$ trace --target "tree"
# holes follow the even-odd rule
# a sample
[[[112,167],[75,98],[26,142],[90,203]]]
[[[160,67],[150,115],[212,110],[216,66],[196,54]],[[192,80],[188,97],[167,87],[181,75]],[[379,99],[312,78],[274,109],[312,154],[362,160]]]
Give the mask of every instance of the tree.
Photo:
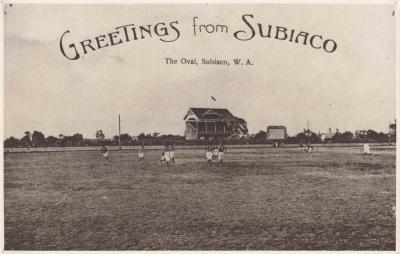
[[[31,147],[32,145],[32,136],[30,132],[29,131],[25,131],[24,134],[25,134],[22,139],[21,137],[20,144],[26,147]]]
[[[298,144],[299,143],[307,143],[308,141],[308,136],[303,132],[298,133],[296,136]]]
[[[318,134],[315,133],[311,131],[306,130],[305,132],[301,132],[296,135],[296,138],[298,143],[302,143],[304,144],[309,142],[312,143],[320,143],[321,141],[321,139]]]
[[[377,141],[380,142],[388,142],[389,138],[388,139],[388,134],[382,133],[384,132],[379,132],[378,136],[377,137]]]
[[[73,135],[71,139],[73,145],[76,146],[81,146],[84,140],[83,135],[78,133],[77,133]]]
[[[82,134],[77,133],[71,136],[63,136],[63,137],[60,143],[61,143],[62,146],[82,146],[84,142],[84,138],[83,138]]]
[[[125,133],[126,134],[121,134],[120,137],[121,141],[121,145],[131,145],[132,143],[132,138],[129,134]],[[119,139],[119,136],[117,135],[116,134],[113,138],[114,143],[118,143]]]
[[[32,135],[32,140],[33,146],[38,147],[42,147],[46,145],[46,141],[45,136],[44,134],[40,132],[35,130]]]
[[[322,141],[319,135],[313,132],[311,132],[310,138],[310,142],[313,143],[321,143]]]
[[[344,142],[348,143],[353,141],[354,137],[353,133],[349,131],[347,131],[343,133],[342,136],[342,142]]]
[[[146,136],[144,133],[140,133],[137,138],[139,142],[144,141],[144,140]]]
[[[376,131],[372,130],[368,130],[367,133],[367,140],[371,142],[378,141],[379,137],[379,135]]]
[[[46,139],[46,142],[47,146],[55,147],[56,146],[59,144],[59,139],[56,137],[52,136],[48,136]]]
[[[17,140],[19,139],[12,137],[7,138],[4,142],[4,147],[8,148],[15,147],[19,147],[20,145],[20,140]]]
[[[104,140],[105,138],[105,136],[102,130],[97,130],[95,135],[96,139],[100,140]]]
[[[64,135],[63,134],[59,134],[58,139],[58,143],[61,147],[62,146],[63,140]]]
[[[290,144],[295,144],[299,143],[297,137],[295,136],[288,136],[287,138],[287,142]]]
[[[264,131],[260,130],[256,135],[255,133],[254,140],[257,142],[264,142],[266,141],[267,133]]]
[[[338,132],[337,132],[333,135],[332,140],[334,143],[341,143],[342,141],[342,135],[343,137],[342,133]]]

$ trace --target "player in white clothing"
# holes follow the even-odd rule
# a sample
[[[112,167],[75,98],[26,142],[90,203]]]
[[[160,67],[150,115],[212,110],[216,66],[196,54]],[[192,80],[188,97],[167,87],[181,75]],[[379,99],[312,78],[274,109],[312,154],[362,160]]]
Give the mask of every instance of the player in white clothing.
[[[205,147],[205,151],[207,162],[208,160],[208,165],[211,166],[212,164],[213,154],[212,149],[210,145],[208,145]]]
[[[370,155],[371,154],[370,151],[370,147],[368,143],[365,143],[363,147],[364,155]]]
[[[175,156],[174,151],[175,149],[173,144],[171,144],[170,147],[169,151],[170,159],[172,163],[175,163],[175,158],[174,154]]]
[[[142,144],[142,145],[139,149],[139,162],[144,162],[144,155],[145,151],[144,144]]]

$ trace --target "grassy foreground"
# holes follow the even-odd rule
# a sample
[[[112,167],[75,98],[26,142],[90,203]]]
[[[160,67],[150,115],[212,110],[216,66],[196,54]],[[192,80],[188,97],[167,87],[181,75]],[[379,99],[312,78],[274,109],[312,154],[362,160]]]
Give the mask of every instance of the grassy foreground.
[[[109,162],[105,161],[97,151],[81,151],[42,153],[13,153],[5,155],[4,179],[5,211],[5,250],[130,250],[145,249],[181,250],[191,249],[202,250],[240,249],[263,250],[395,250],[395,218],[393,208],[395,204],[395,150],[381,148],[368,157],[363,157],[358,148],[340,148],[317,148],[313,154],[305,154],[296,149],[246,148],[228,150],[224,167],[207,167],[202,149],[176,150],[176,164],[168,168],[157,164],[160,151],[149,151],[143,164],[138,164],[136,151],[111,151]]]

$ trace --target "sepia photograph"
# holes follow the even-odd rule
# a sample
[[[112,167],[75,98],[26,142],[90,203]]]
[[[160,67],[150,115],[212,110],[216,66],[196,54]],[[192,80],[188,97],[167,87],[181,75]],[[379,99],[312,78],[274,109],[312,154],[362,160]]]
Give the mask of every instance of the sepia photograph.
[[[396,251],[396,14],[396,2],[365,4],[272,3],[122,4],[47,4],[3,2],[4,42],[3,67],[3,167],[4,251],[187,250],[340,251]]]

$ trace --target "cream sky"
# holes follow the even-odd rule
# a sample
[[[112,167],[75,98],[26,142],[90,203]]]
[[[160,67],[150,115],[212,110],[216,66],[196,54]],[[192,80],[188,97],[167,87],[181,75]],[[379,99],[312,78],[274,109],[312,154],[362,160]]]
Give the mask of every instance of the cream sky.
[[[95,130],[102,129],[109,138],[118,133],[118,113],[122,118],[122,132],[132,135],[157,131],[163,134],[184,134],[184,116],[189,107],[221,107],[230,109],[232,113],[247,120],[250,132],[255,133],[269,125],[286,125],[291,136],[305,128],[308,119],[312,130],[326,132],[329,128],[342,130],[371,129],[387,132],[388,124],[395,116],[395,18],[392,14],[394,5],[181,5],[148,5],[22,5],[16,4],[9,8],[5,17],[5,48],[4,121],[5,137],[14,136],[20,138],[25,130],[38,130],[47,135],[82,133],[86,138],[94,138]],[[72,31],[68,40],[76,42],[114,31],[115,27],[128,24],[145,25],[178,20],[181,37],[173,43],[165,43],[156,38],[134,41],[95,51],[76,61],[70,61],[63,57],[59,48],[59,39],[66,29]],[[277,25],[333,39],[338,43],[338,50],[331,54],[310,47],[284,41],[258,38],[245,42],[233,39],[232,32],[246,28],[241,19],[242,14],[253,14],[258,23]],[[216,58],[220,59],[247,58],[254,62],[254,66],[205,66],[165,65],[165,57],[178,58]],[[200,34],[194,38],[192,30],[192,19],[195,15],[199,17],[198,24],[226,24],[230,29],[228,34]],[[212,103],[209,96],[214,96],[218,102]]]

